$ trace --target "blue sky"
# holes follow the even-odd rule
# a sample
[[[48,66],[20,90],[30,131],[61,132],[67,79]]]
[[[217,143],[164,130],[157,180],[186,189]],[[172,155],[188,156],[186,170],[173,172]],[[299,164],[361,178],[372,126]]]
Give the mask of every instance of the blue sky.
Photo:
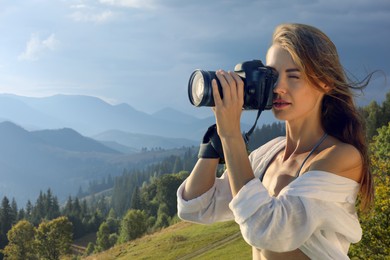
[[[390,1],[386,0],[244,0],[208,0],[102,0],[98,1],[86,0],[0,0],[0,93],[9,93],[28,96],[47,96],[57,94],[76,94],[96,96],[115,104],[125,102],[139,110],[151,113],[168,106],[201,116],[211,113],[209,109],[191,107],[187,97],[187,83],[192,70],[199,68],[209,70],[232,69],[236,63],[252,59],[264,59],[275,25],[286,22],[296,22],[314,25],[328,34],[337,46],[345,68],[360,79],[369,71],[381,68],[389,78],[390,72]],[[359,102],[367,103],[374,98],[381,101],[390,89],[383,77],[378,75]]]

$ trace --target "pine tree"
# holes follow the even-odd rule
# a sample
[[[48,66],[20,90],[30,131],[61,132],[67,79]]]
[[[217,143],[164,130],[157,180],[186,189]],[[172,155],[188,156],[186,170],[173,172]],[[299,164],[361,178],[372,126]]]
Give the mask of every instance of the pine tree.
[[[18,208],[15,198],[13,198],[11,202],[11,217],[14,221],[11,223],[14,224],[17,222],[18,216]]]
[[[53,195],[51,189],[49,188],[46,193],[43,197],[44,199],[43,203],[44,205],[45,211],[44,218],[50,220],[59,217],[60,213],[60,211],[57,197]]]
[[[7,233],[11,228],[16,219],[14,215],[13,217],[12,209],[9,203],[9,199],[5,196],[2,201],[0,211],[0,248],[4,248],[7,245],[8,241],[7,237]]]
[[[139,188],[135,187],[132,195],[131,198],[131,208],[134,209],[141,209],[141,200],[140,195]]]
[[[69,196],[67,201],[63,210],[63,214],[68,216],[71,215],[72,215],[73,209],[73,200],[71,196]]]
[[[32,221],[32,216],[33,206],[30,200],[28,200],[26,204],[25,215],[27,220]]]
[[[34,207],[32,208],[31,219],[31,220],[34,225],[38,225],[44,218],[45,220],[45,197],[42,191],[40,191],[40,193]]]

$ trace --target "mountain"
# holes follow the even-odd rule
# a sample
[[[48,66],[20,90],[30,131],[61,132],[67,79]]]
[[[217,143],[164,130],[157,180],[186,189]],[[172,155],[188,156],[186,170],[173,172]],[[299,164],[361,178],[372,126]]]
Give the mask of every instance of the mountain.
[[[194,128],[201,128],[201,120],[193,117],[186,122],[167,120],[167,117],[160,113],[155,116],[139,111],[127,104],[111,105],[98,98],[88,96],[68,95],[57,95],[49,97],[38,98],[24,97],[12,95],[0,95],[0,117],[17,123],[21,125],[37,129],[61,128],[65,127],[74,129],[82,134],[86,136],[92,136],[113,129],[133,133],[138,133],[168,137],[180,137],[184,138],[193,133]],[[8,105],[12,102],[12,106]],[[183,114],[181,118],[185,117]]]
[[[127,104],[112,105],[96,97],[75,95],[58,95],[47,97],[38,98],[34,97],[27,97],[5,94],[0,94],[0,118],[14,122],[30,130],[47,129],[70,128],[75,130],[85,136],[95,136],[111,130],[117,130],[121,132],[171,138],[181,138],[194,141],[199,142],[205,131],[210,125],[215,123],[214,117],[210,117],[201,119],[181,112],[171,108],[165,108],[153,114],[148,114],[137,110]],[[249,129],[255,120],[256,112],[245,111],[243,115],[243,130]],[[270,118],[264,111],[259,125],[263,123],[269,123]],[[115,139],[106,141],[114,141],[119,138]]]
[[[50,130],[45,130],[35,131],[31,132],[32,136],[36,136],[41,140],[49,144],[68,151],[85,152],[111,153],[120,153],[120,152],[110,148],[91,138],[85,137],[80,134],[74,130],[69,128],[62,128],[64,129]]]
[[[165,138],[160,136],[140,134],[134,134],[121,131],[117,130],[110,130],[93,136],[94,139],[107,142],[110,141],[117,143],[140,150],[143,148],[153,149],[151,148],[162,148],[169,149],[181,147],[186,146],[195,146],[199,145],[199,142],[183,138]],[[106,145],[111,147],[110,145],[106,143]]]
[[[85,186],[89,181],[103,178],[110,174],[114,176],[122,174],[123,170],[142,167],[151,163],[157,162],[172,154],[178,155],[184,153],[184,150],[161,150],[153,152],[130,154],[124,154],[106,146],[91,138],[83,136],[72,129],[67,129],[28,131],[12,122],[1,122],[0,127],[0,197],[6,196],[10,198],[15,197],[19,205],[23,205],[28,199],[34,201],[40,190],[44,191],[51,187],[61,201],[71,194],[76,194],[80,185]]]
[[[153,117],[159,119],[164,120],[168,122],[179,123],[190,124],[199,120],[199,119],[195,117],[181,112],[169,107],[166,107],[152,114]]]
[[[0,118],[4,121],[8,120],[15,122],[22,125],[27,128],[31,129],[48,128],[57,128],[64,127],[66,124],[56,117],[52,117],[47,114],[43,111],[38,110],[32,107],[27,103],[23,101],[21,97],[10,95],[2,94],[4,95],[0,95]]]

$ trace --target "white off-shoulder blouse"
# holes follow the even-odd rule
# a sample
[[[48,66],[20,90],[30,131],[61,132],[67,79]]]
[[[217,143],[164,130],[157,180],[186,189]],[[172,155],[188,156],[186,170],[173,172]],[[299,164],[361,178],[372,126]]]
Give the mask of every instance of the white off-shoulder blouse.
[[[249,157],[256,178],[247,183],[233,199],[226,171],[220,178],[216,178],[214,186],[204,194],[194,199],[187,201],[182,198],[182,194],[185,184],[185,180],[177,191],[178,203],[178,214],[181,219],[197,223],[207,224],[219,221],[235,220],[239,224],[243,238],[249,244],[257,248],[280,252],[292,251],[298,248],[312,259],[349,259],[347,255],[350,244],[358,242],[361,238],[362,232],[355,209],[356,198],[360,185],[353,180],[323,171],[309,171],[289,184],[275,197],[271,196],[260,180],[267,166],[277,152],[285,146],[285,138],[281,137],[269,142],[251,153]]]

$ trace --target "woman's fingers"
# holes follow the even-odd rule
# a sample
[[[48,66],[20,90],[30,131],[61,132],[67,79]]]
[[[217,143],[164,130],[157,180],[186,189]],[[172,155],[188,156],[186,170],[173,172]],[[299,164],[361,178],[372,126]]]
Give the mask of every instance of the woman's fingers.
[[[216,72],[216,75],[221,85],[223,93],[223,103],[225,104],[229,104],[231,99],[231,88],[229,80],[226,76],[227,76],[225,71],[221,70],[220,70]]]
[[[236,83],[236,91],[237,99],[241,104],[242,107],[244,103],[244,83],[242,79],[235,73],[230,72],[231,75],[234,79]]]
[[[223,93],[223,98],[222,103],[228,105],[233,102],[233,103],[237,102],[237,99],[241,104],[242,103],[243,97],[243,83],[241,79],[236,73],[232,72],[226,72],[222,70],[216,71],[216,75],[221,85]],[[214,90],[213,88],[213,93],[215,94]],[[214,99],[215,101],[215,97],[214,95]]]
[[[212,82],[213,95],[215,106],[221,106],[223,104],[222,101],[220,93],[218,87],[216,79],[213,79]]]

